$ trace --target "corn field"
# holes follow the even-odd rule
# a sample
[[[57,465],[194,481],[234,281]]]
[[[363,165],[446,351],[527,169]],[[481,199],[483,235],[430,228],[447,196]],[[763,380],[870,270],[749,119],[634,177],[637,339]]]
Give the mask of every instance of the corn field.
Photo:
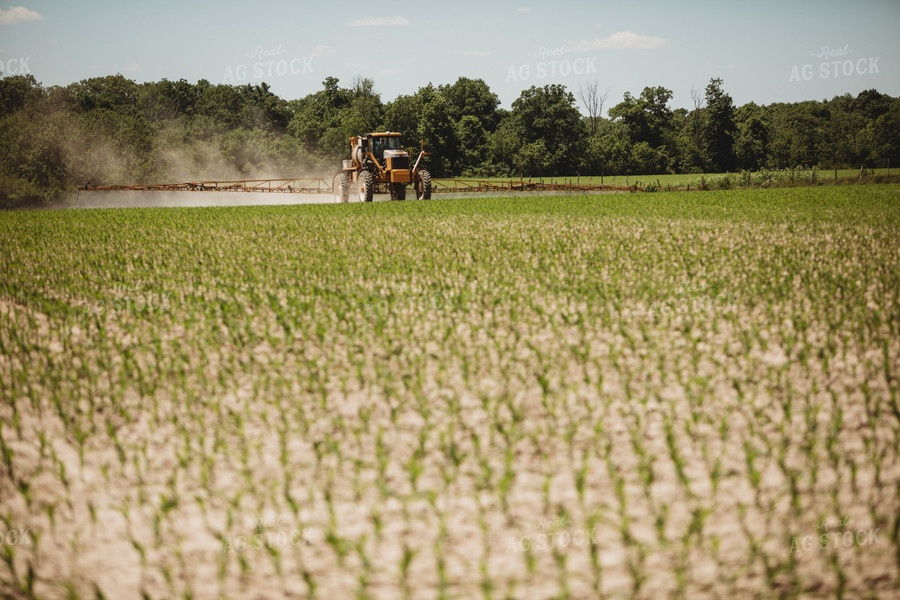
[[[900,185],[862,185],[842,187],[231,208],[32,211],[0,213],[0,594],[12,598],[734,598],[805,597],[892,598],[900,592]]]

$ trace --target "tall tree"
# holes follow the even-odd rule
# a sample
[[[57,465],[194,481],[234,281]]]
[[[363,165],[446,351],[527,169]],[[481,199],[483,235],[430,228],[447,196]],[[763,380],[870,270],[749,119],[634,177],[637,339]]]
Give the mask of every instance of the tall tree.
[[[511,117],[516,133],[523,144],[513,162],[522,174],[546,176],[580,172],[586,130],[574,97],[563,85],[545,85],[541,88],[534,86],[524,91],[512,105]]]
[[[598,129],[599,124],[599,120],[602,116],[604,105],[607,100],[609,93],[608,87],[602,94],[599,90],[599,81],[596,80],[580,85],[577,94],[586,110],[590,134],[595,135]]]
[[[686,172],[702,172],[706,170],[709,160],[706,150],[704,137],[705,107],[706,100],[703,92],[692,85],[690,91],[693,106],[684,123],[684,150],[681,162],[681,169]]]
[[[405,143],[410,146],[419,142],[416,138],[418,131],[418,124],[420,120],[423,106],[421,97],[417,94],[401,95],[394,100],[385,105],[383,112],[383,124],[381,128],[387,131],[399,132],[403,134]]]
[[[426,150],[432,153],[428,162],[432,176],[443,177],[455,174],[460,152],[455,125],[450,115],[450,107],[445,97],[430,84],[416,93],[420,97],[421,109],[421,116],[418,123],[417,138],[423,139]]]
[[[768,132],[765,125],[758,115],[754,115],[740,125],[737,141],[735,145],[735,153],[738,166],[742,169],[754,171],[763,168],[766,164],[766,157],[768,153]]]
[[[333,165],[346,156],[349,150],[347,126],[350,124],[348,119],[355,99],[353,90],[340,88],[338,78],[328,77],[323,82],[323,89],[296,101],[290,102],[291,119],[287,129],[288,133],[300,142],[305,151],[315,156],[323,167]],[[358,124],[359,118],[353,124]],[[358,131],[354,133],[368,133]]]
[[[454,172],[463,174],[472,175],[481,167],[485,158],[487,139],[487,133],[476,116],[464,115],[456,124],[456,138],[459,144],[459,160]]]
[[[633,143],[645,142],[654,147],[662,145],[667,141],[672,132],[673,123],[671,110],[667,106],[672,97],[672,92],[664,87],[645,87],[639,98],[635,98],[627,91],[622,102],[610,109],[609,116],[614,119],[621,119],[626,128],[629,137]]]
[[[732,99],[723,89],[723,80],[714,77],[706,87],[706,98],[705,140],[711,168],[715,171],[722,172],[733,170],[736,162],[735,158],[734,145],[736,129],[735,116],[735,110]]]
[[[490,132],[494,131],[499,124],[499,114],[497,110],[500,103],[499,98],[482,79],[471,79],[461,76],[453,85],[442,85],[438,87],[438,92],[444,96],[448,103],[451,117],[457,124],[465,116],[471,116],[477,119],[485,131]]]
[[[28,104],[34,105],[38,103],[43,91],[40,85],[31,74],[10,76],[0,79],[0,116],[6,115],[23,108]]]
[[[874,159],[880,163],[876,166],[884,166],[891,165],[895,167],[900,166],[900,105],[895,103],[892,107],[878,117],[872,125],[874,132],[874,140],[875,144]]]

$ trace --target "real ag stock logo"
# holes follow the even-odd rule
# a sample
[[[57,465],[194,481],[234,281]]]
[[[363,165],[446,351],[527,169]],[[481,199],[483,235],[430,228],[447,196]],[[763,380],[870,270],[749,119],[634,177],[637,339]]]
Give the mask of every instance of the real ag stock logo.
[[[599,543],[598,533],[596,527],[571,530],[566,517],[560,517],[554,520],[544,519],[540,520],[532,527],[540,532],[535,535],[509,536],[507,543],[507,553],[512,553],[532,551],[543,551],[567,548],[571,546],[580,547],[586,545],[595,545]]]
[[[233,551],[240,553],[251,550],[282,548],[288,546],[311,545],[311,534],[315,533],[314,529],[304,528],[292,528],[288,525],[288,521],[280,515],[272,518],[257,517],[249,528],[249,533],[232,537],[228,536],[223,538],[223,546],[221,552],[226,555]]]
[[[566,45],[556,48],[550,48],[542,46],[528,56],[539,61],[535,63],[523,63],[519,65],[509,65],[506,82],[526,81],[532,78],[541,79],[564,77],[572,75],[597,74],[596,57],[583,57],[572,59],[562,57],[572,52]]]
[[[303,57],[289,57],[284,55],[288,52],[281,43],[277,47],[269,48],[258,46],[252,49],[249,55],[252,62],[226,66],[223,83],[241,82],[251,80],[269,79],[276,77],[294,76],[313,73],[313,59],[317,53]]]
[[[170,304],[170,294],[166,292],[157,292],[147,291],[137,286],[126,286],[116,284],[101,302],[87,303],[83,309],[85,314],[93,314],[99,316],[106,314],[115,316],[121,313],[146,314],[169,308]]]
[[[823,80],[844,77],[870,75],[880,73],[878,62],[880,57],[850,57],[856,52],[846,43],[843,47],[833,48],[826,45],[809,55],[820,60],[817,66],[812,63],[801,65],[793,65],[788,82],[792,83],[817,79]]]
[[[854,546],[874,545],[879,543],[878,534],[880,527],[856,529],[851,527],[851,522],[846,515],[838,519],[823,517],[817,522],[816,528],[819,533],[815,535],[797,536],[792,537],[790,553],[801,551],[807,552],[817,549],[822,552],[830,547],[836,550],[841,547],[848,548]]]

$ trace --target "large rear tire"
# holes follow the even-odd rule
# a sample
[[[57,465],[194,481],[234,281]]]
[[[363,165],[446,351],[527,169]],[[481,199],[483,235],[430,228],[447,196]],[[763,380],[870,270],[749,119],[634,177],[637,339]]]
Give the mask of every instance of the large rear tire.
[[[349,202],[350,188],[350,181],[348,175],[345,173],[341,173],[336,175],[333,182],[333,190],[335,202],[345,203]]]
[[[372,202],[374,194],[374,179],[372,174],[368,171],[362,171],[359,175],[358,186],[360,202]]]
[[[406,184],[402,183],[394,183],[390,184],[391,198],[393,200],[405,200],[406,196]]]
[[[431,199],[432,193],[432,183],[430,173],[425,170],[419,170],[416,182],[416,191],[417,199],[424,200]]]

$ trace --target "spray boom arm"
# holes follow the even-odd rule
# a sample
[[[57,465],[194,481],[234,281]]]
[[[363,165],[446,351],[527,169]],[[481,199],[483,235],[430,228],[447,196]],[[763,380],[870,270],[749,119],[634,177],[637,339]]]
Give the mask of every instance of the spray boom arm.
[[[429,156],[431,153],[424,151],[424,139],[420,139],[421,147],[420,153],[413,167],[412,172],[414,175],[418,170],[420,162],[424,156]]]

